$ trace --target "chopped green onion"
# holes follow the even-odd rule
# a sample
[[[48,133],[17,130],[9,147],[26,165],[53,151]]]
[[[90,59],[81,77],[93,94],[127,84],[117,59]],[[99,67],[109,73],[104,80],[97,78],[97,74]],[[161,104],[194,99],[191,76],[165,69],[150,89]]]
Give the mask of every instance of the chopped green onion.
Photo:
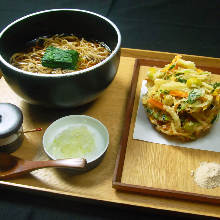
[[[190,104],[192,104],[196,102],[196,101],[202,94],[201,90],[197,89],[193,89],[195,90],[192,90],[189,94],[187,102]]]
[[[218,87],[220,87],[220,83],[218,82],[217,82],[213,84],[213,88],[216,89]]]
[[[169,70],[173,69],[176,65],[174,64],[170,66],[169,69]]]
[[[182,83],[186,83],[188,81],[182,78],[177,78],[177,81]]]

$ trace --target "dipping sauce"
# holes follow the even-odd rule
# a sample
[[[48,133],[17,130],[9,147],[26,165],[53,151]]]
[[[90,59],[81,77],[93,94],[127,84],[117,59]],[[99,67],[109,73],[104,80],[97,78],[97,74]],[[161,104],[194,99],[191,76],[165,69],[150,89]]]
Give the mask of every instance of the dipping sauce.
[[[99,133],[92,127],[88,125],[82,124],[77,124],[79,125],[69,126],[65,128],[54,136],[53,140],[46,146],[46,150],[47,150],[49,154],[58,159],[73,158],[84,158],[88,160],[89,161],[91,160],[100,153],[100,149],[103,148],[104,143],[103,139]]]

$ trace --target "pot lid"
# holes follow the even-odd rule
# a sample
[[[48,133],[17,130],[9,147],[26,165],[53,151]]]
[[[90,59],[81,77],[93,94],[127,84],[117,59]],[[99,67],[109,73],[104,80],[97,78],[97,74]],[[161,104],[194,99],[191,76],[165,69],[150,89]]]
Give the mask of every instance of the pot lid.
[[[22,125],[23,121],[23,115],[20,109],[15,105],[8,103],[0,103],[0,138],[4,138],[9,136],[12,134],[17,132]]]

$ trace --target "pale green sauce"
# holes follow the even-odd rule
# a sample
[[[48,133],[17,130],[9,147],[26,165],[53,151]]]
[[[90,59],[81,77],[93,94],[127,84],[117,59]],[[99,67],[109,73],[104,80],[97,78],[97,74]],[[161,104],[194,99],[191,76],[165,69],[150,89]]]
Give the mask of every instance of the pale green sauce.
[[[89,159],[92,155],[92,154],[96,152],[96,144],[94,135],[86,126],[82,125],[81,126],[75,127],[69,127],[64,130],[55,136],[55,137],[52,142],[47,148],[48,152],[56,158],[58,159],[73,158],[84,158]]]

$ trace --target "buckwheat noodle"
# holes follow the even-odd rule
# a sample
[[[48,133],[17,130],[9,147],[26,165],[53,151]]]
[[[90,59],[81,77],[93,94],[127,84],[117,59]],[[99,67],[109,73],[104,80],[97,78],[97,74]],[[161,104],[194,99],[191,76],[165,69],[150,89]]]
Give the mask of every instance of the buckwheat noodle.
[[[28,51],[20,52],[13,54],[10,61],[12,65],[16,67],[25,71],[36,73],[53,74],[63,74],[85,69],[93,66],[97,64],[105,59],[110,55],[110,51],[104,44],[97,42],[88,41],[83,38],[78,38],[77,36],[71,35],[66,36],[58,34],[48,38],[44,37],[38,39],[35,46],[28,48]],[[42,66],[41,62],[41,58],[43,57],[45,51],[48,46],[53,46],[61,49],[70,50],[76,50],[79,54],[79,59],[76,70],[69,70],[58,68],[54,69]]]

